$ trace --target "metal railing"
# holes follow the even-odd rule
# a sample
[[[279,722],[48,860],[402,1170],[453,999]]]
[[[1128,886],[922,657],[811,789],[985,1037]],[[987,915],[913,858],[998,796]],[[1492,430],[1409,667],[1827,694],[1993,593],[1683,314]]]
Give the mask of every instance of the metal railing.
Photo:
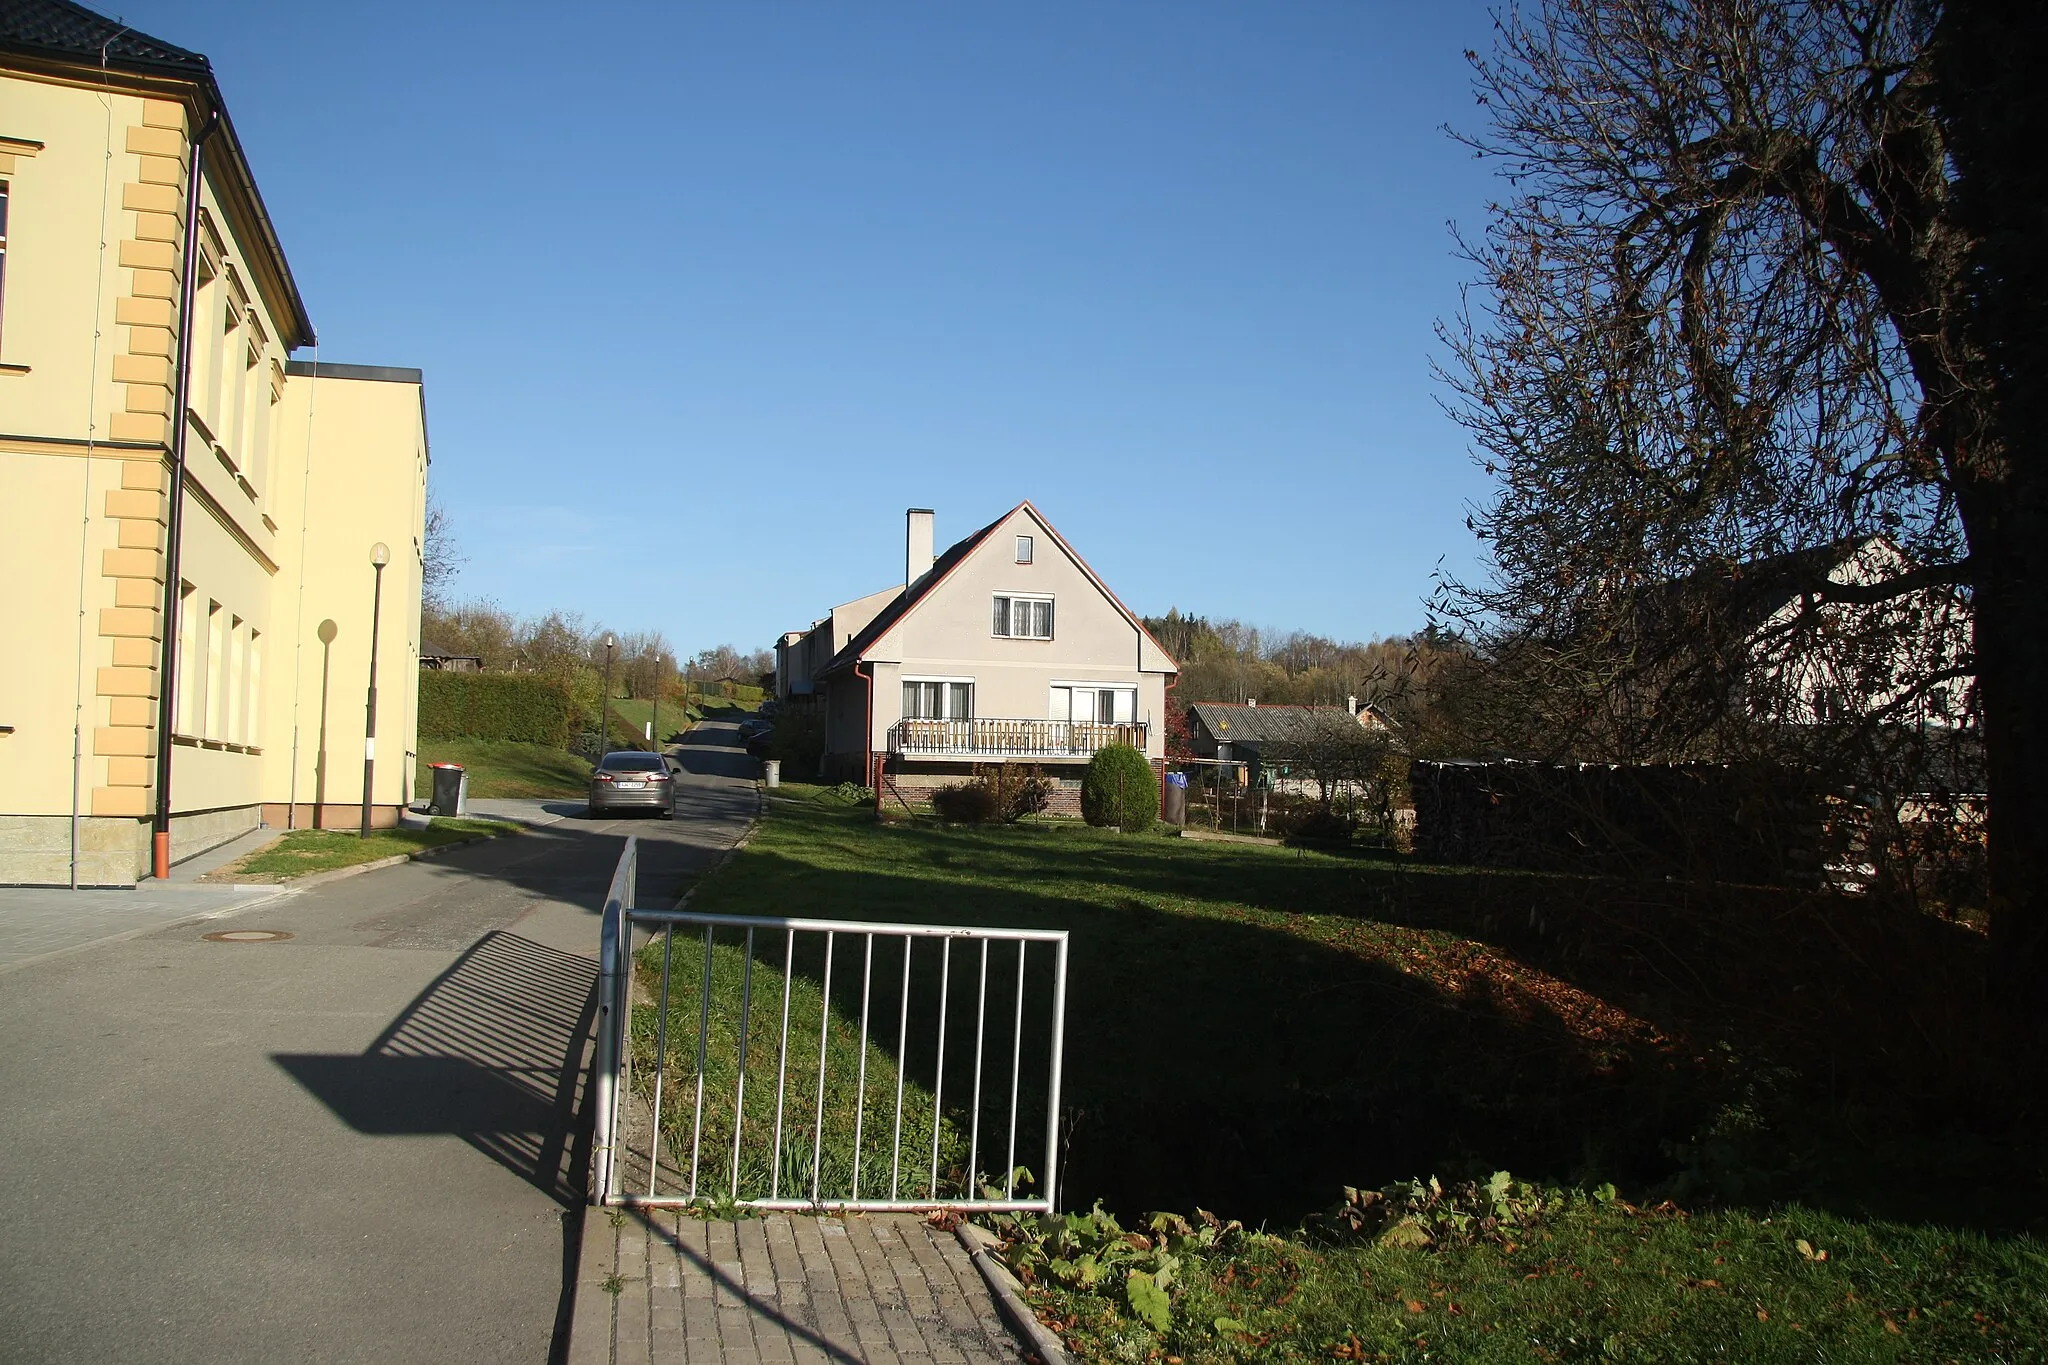
[[[890,752],[911,756],[991,758],[1086,758],[1105,746],[1121,744],[1145,750],[1148,726],[1142,722],[1101,723],[992,718],[944,719],[906,719],[893,724],[888,735]]]
[[[1054,1208],[1068,947],[1065,930],[1000,929],[642,910],[631,904],[637,840],[629,840],[607,898],[603,925],[592,1191],[597,1203],[676,1207],[712,1203],[760,1209],[906,1211],[939,1207],[1050,1212]],[[633,927],[653,930],[644,967],[644,1001],[634,1000]],[[1043,1157],[1036,1177],[1018,1167],[1023,1157]],[[678,1022],[695,1018],[694,1046]],[[983,1170],[1000,1149],[1001,1170]],[[954,966],[969,977],[955,989]]]

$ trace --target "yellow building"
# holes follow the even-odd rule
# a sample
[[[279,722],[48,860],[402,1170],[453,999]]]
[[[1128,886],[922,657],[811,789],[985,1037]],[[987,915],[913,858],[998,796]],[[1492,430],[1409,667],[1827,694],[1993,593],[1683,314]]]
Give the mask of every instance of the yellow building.
[[[158,834],[175,862],[267,823],[356,828],[363,799],[373,597],[382,593],[375,656],[384,682],[376,711],[375,822],[393,824],[412,787],[427,432],[420,372],[290,359],[315,333],[206,59],[59,0],[0,2],[0,884],[125,884],[150,874]]]

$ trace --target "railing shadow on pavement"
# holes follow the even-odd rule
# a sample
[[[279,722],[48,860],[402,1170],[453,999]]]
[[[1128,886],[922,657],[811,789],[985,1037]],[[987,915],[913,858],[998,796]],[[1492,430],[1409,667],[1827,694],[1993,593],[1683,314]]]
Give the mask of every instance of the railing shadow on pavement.
[[[597,973],[595,963],[496,929],[483,935],[422,991],[360,1055],[274,1054],[272,1060],[358,1133],[377,1136],[452,1134],[566,1207],[580,1204],[587,1161],[574,1148],[588,1141],[588,1123],[578,1124],[588,1038],[596,1005]]]
[[[639,1223],[679,1257],[686,1259],[723,1289],[748,1306],[749,1310],[775,1322],[822,1353],[831,1361],[845,1365],[861,1365],[864,1357],[850,1353],[845,1348],[802,1323],[794,1320],[773,1301],[764,1299],[749,1289],[742,1281],[719,1266],[711,1258],[688,1247],[673,1228],[664,1228],[650,1216],[652,1210],[631,1205],[622,1211],[631,1219]]]

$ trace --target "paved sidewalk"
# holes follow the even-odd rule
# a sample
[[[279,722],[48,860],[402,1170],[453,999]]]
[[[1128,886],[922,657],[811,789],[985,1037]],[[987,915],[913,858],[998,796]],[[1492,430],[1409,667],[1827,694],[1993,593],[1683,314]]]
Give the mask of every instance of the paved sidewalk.
[[[133,889],[0,888],[0,973],[94,945],[154,931],[191,918],[223,916],[294,893],[280,886],[207,885],[145,881]]]
[[[582,815],[588,807],[581,798],[473,798],[466,803],[467,818],[502,819],[539,827],[554,825],[565,819]]]
[[[871,1365],[994,1365],[1027,1359],[1000,1319],[994,1299],[955,1235],[906,1214],[837,1218],[780,1214],[734,1221],[704,1220],[666,1210],[626,1210],[617,1222],[604,1210],[590,1209],[587,1219],[569,1365],[795,1365],[799,1362],[862,1362]]]

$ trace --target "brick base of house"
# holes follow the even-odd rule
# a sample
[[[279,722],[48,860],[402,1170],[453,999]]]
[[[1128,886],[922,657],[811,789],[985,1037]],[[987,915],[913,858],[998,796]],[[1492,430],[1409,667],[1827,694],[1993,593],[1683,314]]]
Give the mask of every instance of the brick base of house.
[[[944,766],[888,773],[882,796],[884,807],[902,808],[896,804],[899,792],[903,802],[918,810],[929,810],[931,793],[939,788],[971,781],[975,775],[974,765],[944,765]],[[1055,783],[1044,814],[1078,819],[1081,814],[1081,778],[1077,767],[1072,777],[1040,769],[1041,773]]]

